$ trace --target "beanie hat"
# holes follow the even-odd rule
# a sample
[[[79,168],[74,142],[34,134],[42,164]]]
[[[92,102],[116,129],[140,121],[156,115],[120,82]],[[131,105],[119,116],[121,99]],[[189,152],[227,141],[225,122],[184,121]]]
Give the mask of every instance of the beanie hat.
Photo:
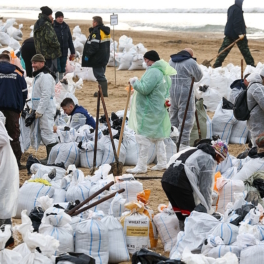
[[[53,10],[52,12],[52,8],[51,10],[48,6],[44,6],[39,9],[43,12],[41,13],[44,14],[48,16],[52,14]]]
[[[64,17],[64,15],[61,11],[57,11],[55,14],[55,19],[59,17]]]
[[[259,135],[256,140],[256,144],[258,148],[258,153],[263,153],[264,151],[264,133],[263,133]]]
[[[157,52],[153,50],[152,50],[150,51],[149,51],[144,54],[144,58],[148,59],[155,62],[159,60],[160,60],[160,58]]]
[[[36,62],[45,62],[45,60],[44,56],[40,54],[37,54],[33,56],[31,60],[32,63],[33,61]]]
[[[220,140],[216,140],[218,141],[213,141],[212,143],[212,147],[213,147],[216,153],[216,154],[220,155],[224,160],[227,157],[228,153],[228,148],[226,144]]]

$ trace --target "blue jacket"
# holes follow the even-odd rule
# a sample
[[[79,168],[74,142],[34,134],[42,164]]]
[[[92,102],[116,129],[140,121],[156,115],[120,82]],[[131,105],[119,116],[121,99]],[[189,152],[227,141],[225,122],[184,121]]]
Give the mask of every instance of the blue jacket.
[[[95,130],[96,124],[94,118],[90,115],[86,109],[81,106],[77,105],[75,105],[75,107],[71,114],[72,117],[73,115],[78,113],[83,114],[86,118],[86,124],[94,128]]]
[[[190,53],[184,50],[180,51],[179,53],[175,54],[174,54],[170,56],[172,61],[175,62],[181,62],[191,58],[195,60],[197,59],[195,58],[193,58]]]
[[[1,63],[0,61],[0,110],[10,110],[15,111],[20,113],[23,109],[27,98],[27,85],[25,80],[23,76],[21,76],[21,72],[18,71],[16,66],[7,62],[2,61]]]
[[[227,17],[227,22],[225,28],[225,36],[235,40],[238,39],[239,35],[246,34],[246,27],[243,15],[242,5],[235,4],[231,6],[230,6],[228,10]]]
[[[58,40],[60,44],[62,56],[67,57],[68,55],[68,49],[70,49],[71,54],[75,54],[75,49],[73,44],[71,32],[69,26],[64,22],[61,24],[59,24],[55,19],[53,25],[53,26],[57,36]]]

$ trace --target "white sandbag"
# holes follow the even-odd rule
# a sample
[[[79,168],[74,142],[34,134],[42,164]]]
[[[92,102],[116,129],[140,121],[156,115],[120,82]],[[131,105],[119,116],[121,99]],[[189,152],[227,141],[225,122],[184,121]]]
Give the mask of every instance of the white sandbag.
[[[81,34],[81,27],[80,29],[79,25],[78,25],[74,27],[72,37],[74,38],[77,36],[75,35]]]
[[[212,112],[216,111],[217,107],[217,106],[221,101],[221,97],[219,93],[215,90],[209,87],[205,92],[200,91],[198,86],[197,88],[195,91],[195,92],[197,99],[203,98],[204,102],[204,104],[207,108],[207,111],[211,111]]]
[[[75,253],[82,253],[87,254],[91,256],[96,259],[96,264],[104,264],[108,263],[109,259],[109,244],[108,229],[100,219],[104,216],[97,213],[93,213],[88,217],[90,218],[77,224],[76,228],[75,239]]]
[[[19,42],[13,38],[11,37],[9,41],[9,42],[8,46],[12,48],[14,50],[20,49],[21,46]]]
[[[222,109],[222,104],[223,106],[222,100],[217,107],[214,116],[212,120],[212,123],[213,135],[219,135],[220,139],[228,144],[230,139],[231,133],[233,127],[237,122],[237,121],[234,116],[233,111],[233,110]]]
[[[6,118],[2,112],[0,110],[0,120],[5,126],[6,122]]]
[[[46,210],[42,219],[41,224],[39,228],[39,233],[44,235],[48,235],[52,236],[59,241],[60,244],[58,249],[55,253],[55,257],[63,253],[68,252],[73,252],[74,250],[74,246],[73,231],[71,225],[70,226],[71,220],[71,216],[65,213],[63,209],[59,209],[52,207],[50,207],[50,208]]]
[[[64,189],[60,189],[54,188],[54,192],[53,199],[54,204],[59,203],[67,202],[66,201],[66,191]]]
[[[22,153],[23,153],[28,150],[28,149],[30,146],[30,137],[31,129],[30,127],[26,127],[25,122],[25,117],[24,119],[21,115],[19,119],[20,131],[20,137],[19,137],[21,149]]]
[[[243,222],[241,222],[239,228],[239,235],[244,234],[248,234],[252,236],[254,236],[254,238],[260,241],[263,241],[264,239],[264,226],[259,224],[260,225],[253,225]]]
[[[235,180],[239,180],[244,181],[251,177],[255,172],[263,170],[264,166],[264,159],[262,158],[257,158],[253,159],[250,159],[245,163],[240,171],[235,175],[234,175],[233,179]]]
[[[229,168],[233,167],[233,160],[236,158],[228,153],[226,159],[216,166],[216,172],[218,172],[218,171],[222,173],[220,174],[224,174]]]
[[[208,115],[206,115],[207,119],[206,123],[207,129],[207,131],[206,138],[210,138],[212,139],[213,134],[212,125],[212,121]]]
[[[119,39],[119,52],[123,52],[125,48],[125,47],[129,45],[129,46],[132,45],[133,41],[132,38],[125,36],[127,35],[122,35]]]
[[[124,211],[124,206],[126,202],[126,199],[124,199],[122,194],[119,194],[117,193],[111,202],[111,203],[108,214],[111,215],[113,215],[115,217],[121,217],[121,216]]]
[[[64,84],[63,84],[59,81],[55,86],[55,96],[56,102],[59,106],[60,105],[64,98],[66,93],[67,93],[67,88],[66,90],[67,86]]]
[[[125,189],[125,193],[124,191],[123,196],[126,200],[126,202],[130,202],[138,200],[137,199],[137,195],[138,193],[143,191],[143,184],[136,180],[123,180],[125,181],[118,182],[109,188],[114,191],[117,191],[124,188]],[[122,176],[121,179],[127,177],[126,174]],[[129,174],[128,176],[130,176]]]
[[[44,183],[32,182],[26,181],[23,185],[19,190],[18,204],[17,211],[15,218],[21,218],[21,212],[26,209],[28,214],[32,211],[31,210],[35,208],[37,200],[37,198],[48,195],[50,198],[53,197],[55,191],[53,187],[43,184]]]
[[[66,143],[75,142],[77,135],[76,130],[74,128],[70,128],[69,132],[68,130],[64,130],[64,127],[62,130],[59,126],[59,128],[57,128],[57,132],[59,139],[60,142],[62,143]]]
[[[130,258],[126,243],[126,239],[124,233],[123,228],[119,221],[112,215],[106,215],[101,221],[108,229],[108,235],[109,243],[108,241],[109,247],[109,263],[118,263],[128,261],[130,260]]]
[[[240,258],[240,264],[263,264],[264,254],[264,244],[262,243],[257,245],[249,247],[241,251]]]
[[[142,248],[149,248],[150,246],[149,236],[150,230],[150,220],[147,215],[143,214],[144,208],[144,207],[143,203],[138,202],[137,204],[136,202],[132,204],[134,204],[134,208],[130,210],[132,211],[128,214],[123,215],[120,219],[120,221],[124,229],[124,231],[126,238],[127,245],[129,253],[133,254],[134,253]],[[126,204],[126,208],[127,206],[129,204]]]
[[[113,66],[118,67],[119,67],[119,61],[117,60],[117,56],[119,55],[115,54],[116,56],[115,60],[114,57],[114,53],[111,52],[109,58],[109,60],[107,66],[111,67],[115,67]]]
[[[55,166],[47,166],[43,165],[40,163],[35,163],[31,165],[30,170],[31,173],[36,175],[36,178],[42,178],[43,175],[46,174],[50,173],[53,169],[56,169],[56,175],[54,179],[58,180],[63,178],[65,176],[66,172],[66,170],[62,168]]]
[[[238,227],[232,224],[228,223],[219,223],[212,231],[211,229],[211,234],[216,237],[217,236],[219,236],[223,241],[225,245],[230,245],[235,242],[238,234]]]
[[[8,28],[13,26],[15,23],[16,19],[12,18],[11,19],[7,19],[3,26],[2,28],[1,26],[1,31],[6,32],[7,32],[7,30]]]
[[[103,146],[104,144],[104,153],[102,161],[102,164],[110,164],[114,162],[115,160],[111,141],[109,136],[104,136],[97,142],[100,142]],[[124,164],[125,164],[126,154],[126,150],[123,144],[121,142],[121,145],[119,157],[119,162],[121,162]],[[117,151],[119,142],[116,138],[115,140],[114,138],[114,143]]]
[[[19,29],[21,28],[18,29],[12,26],[8,28],[7,31],[7,33],[11,36],[9,37],[13,37],[15,40],[20,41],[22,40],[23,34],[21,30]]]
[[[239,264],[238,259],[236,255],[230,252],[226,253],[223,257],[215,259],[216,258],[207,257],[201,254],[192,254],[188,247],[187,246],[184,250],[182,257],[182,261],[187,264],[230,264]]]
[[[11,225],[6,225],[2,228],[4,228],[4,230],[0,229],[0,263],[5,264],[7,264],[12,263],[17,264],[21,263],[22,259],[22,255],[19,253],[13,250],[6,249],[5,247],[6,243],[9,239],[11,236]],[[122,229],[122,226],[121,227]]]
[[[80,40],[77,39],[73,41],[73,44],[76,51],[77,51],[82,55],[83,54],[84,44],[81,43]]]
[[[144,60],[144,58],[142,54],[137,54],[133,56],[131,65],[128,70],[144,70],[145,68],[143,64]]]
[[[74,164],[78,167],[79,165],[79,150],[78,146],[76,142],[71,142],[69,143],[59,143],[52,148],[49,156],[48,163],[49,164],[55,164],[63,162],[66,169],[69,165]]]
[[[230,143],[233,144],[246,144],[247,139],[249,130],[248,131],[247,125],[247,121],[239,121],[233,126],[230,138]]]
[[[176,259],[181,258],[181,255],[184,249],[187,247],[192,251],[195,250],[201,250],[203,242],[208,236],[213,228],[217,226],[219,222],[216,218],[208,214],[193,211],[189,217],[185,221],[185,228],[184,232],[180,231],[177,237],[177,241],[170,253],[170,259]]]
[[[237,173],[237,167],[231,167],[227,169],[225,173],[222,174],[222,178],[223,177],[227,179],[233,179],[234,175],[238,174]]]
[[[164,139],[164,140],[166,151],[167,163],[169,162],[171,157],[176,154],[176,145],[171,138],[168,138]]]
[[[3,32],[0,32],[0,44],[2,44],[4,46],[8,46],[10,41],[10,37],[7,33]]]
[[[86,41],[87,41],[87,37],[83,34],[78,34],[77,36],[76,34],[76,39],[74,39],[80,41],[84,46]]]
[[[69,202],[73,202],[77,200],[78,200],[81,202],[88,198],[91,187],[91,182],[87,180],[84,179],[84,175],[82,171],[77,169],[71,174],[73,174],[70,185],[69,186],[67,189],[66,196],[66,200]]]
[[[219,199],[218,203],[217,212],[222,213],[222,214],[225,212],[226,206],[229,202],[234,202],[234,193],[240,193],[244,191],[245,187],[244,188],[244,183],[240,180],[231,180],[220,177],[222,178],[218,178],[217,181],[216,185],[219,193]]]
[[[80,166],[83,167],[87,168],[91,168],[93,167],[94,151],[94,142],[92,141],[88,141],[90,142],[82,142],[82,143],[81,147],[84,149],[80,149]],[[96,167],[99,167],[102,163],[102,161],[104,153],[104,147],[99,141],[97,144],[96,163]]]
[[[128,70],[132,64],[133,56],[133,54],[129,53],[125,53],[121,58],[119,68],[118,66],[118,70]]]
[[[160,213],[156,214],[153,219],[155,225],[158,231],[162,243],[164,247],[164,251],[166,252],[170,252],[175,244],[177,239],[177,236],[180,230],[179,229],[179,222],[174,211],[168,208],[164,208],[163,210],[159,209]]]
[[[77,77],[82,79],[83,81],[87,80],[85,81],[91,81],[96,82],[96,79],[93,73],[93,69],[89,67],[81,67],[81,65],[77,63],[76,64],[74,74],[74,76],[78,76]]]

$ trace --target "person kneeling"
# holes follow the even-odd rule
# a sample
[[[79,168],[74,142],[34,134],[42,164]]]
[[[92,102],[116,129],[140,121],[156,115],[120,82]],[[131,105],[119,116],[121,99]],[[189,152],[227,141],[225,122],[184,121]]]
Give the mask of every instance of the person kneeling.
[[[80,127],[86,124],[94,128],[95,130],[96,124],[94,118],[90,115],[86,109],[81,106],[74,104],[73,100],[70,98],[66,98],[62,101],[61,106],[62,108],[66,114],[71,116],[70,125],[71,128],[75,128],[76,130]],[[56,130],[56,128],[53,129]]]

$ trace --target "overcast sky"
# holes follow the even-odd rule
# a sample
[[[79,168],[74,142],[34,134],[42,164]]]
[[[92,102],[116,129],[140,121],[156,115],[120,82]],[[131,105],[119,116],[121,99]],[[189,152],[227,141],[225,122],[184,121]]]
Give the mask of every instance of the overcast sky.
[[[18,7],[29,6],[36,7],[46,5],[50,6],[52,8],[59,7],[70,8],[68,7],[80,8],[81,10],[82,7],[87,8],[133,8],[155,9],[160,8],[188,8],[186,9],[195,8],[226,8],[233,4],[235,0],[180,0],[168,1],[138,0],[103,0],[97,1],[77,0],[73,1],[57,0],[42,0],[38,1],[34,0],[28,0],[24,1],[18,0],[13,0],[9,2],[5,1],[4,6],[20,6]],[[264,0],[244,0],[244,8],[260,7],[264,8]]]

